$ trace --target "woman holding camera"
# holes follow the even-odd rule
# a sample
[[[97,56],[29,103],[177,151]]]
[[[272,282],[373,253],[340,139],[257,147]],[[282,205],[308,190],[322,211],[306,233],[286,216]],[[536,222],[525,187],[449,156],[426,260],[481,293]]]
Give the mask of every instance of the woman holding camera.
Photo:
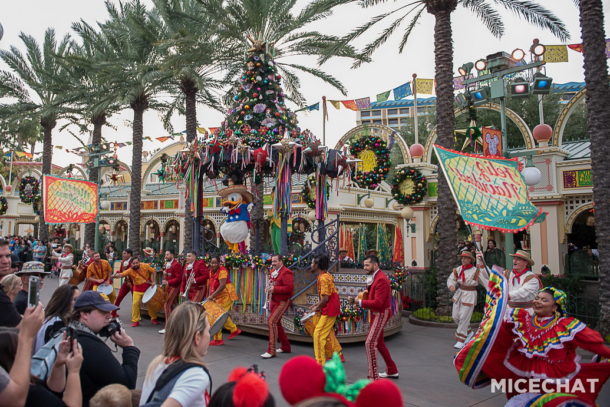
[[[34,354],[57,333],[68,324],[68,320],[73,310],[74,304],[80,292],[77,286],[69,285],[62,285],[55,290],[45,309],[45,320],[36,337]]]
[[[204,407],[208,405],[211,393],[211,381],[209,373],[203,362],[203,358],[207,352],[210,340],[209,327],[206,311],[199,303],[187,302],[176,307],[173,311],[166,327],[163,352],[154,359],[148,367],[142,390],[140,406],[152,401],[171,407]],[[171,381],[178,377],[173,386]]]

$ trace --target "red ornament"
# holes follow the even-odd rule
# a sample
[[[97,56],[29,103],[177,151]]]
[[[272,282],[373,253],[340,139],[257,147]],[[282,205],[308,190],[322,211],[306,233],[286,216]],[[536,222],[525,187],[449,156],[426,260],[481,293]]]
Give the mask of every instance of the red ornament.
[[[281,113],[280,115],[280,112],[275,112],[275,116],[278,117],[280,117]]]
[[[253,156],[257,167],[262,167],[267,159],[268,158],[268,154],[266,150],[262,148],[259,148],[253,152]]]

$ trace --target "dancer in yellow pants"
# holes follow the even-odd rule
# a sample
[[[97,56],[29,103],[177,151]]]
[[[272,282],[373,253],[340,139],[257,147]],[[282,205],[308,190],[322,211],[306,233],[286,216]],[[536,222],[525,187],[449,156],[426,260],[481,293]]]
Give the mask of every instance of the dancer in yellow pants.
[[[333,277],[328,271],[329,263],[329,259],[326,255],[322,255],[312,261],[311,271],[317,274],[317,288],[319,296],[319,302],[310,309],[318,314],[314,316],[312,321],[315,327],[312,334],[314,345],[314,354],[318,363],[322,365],[331,357],[334,352],[339,352],[343,361],[342,349],[334,333],[334,328],[337,316],[340,314],[340,304],[338,292],[335,286]]]
[[[123,277],[130,277],[133,283],[132,319],[132,327],[137,327],[141,318],[140,308],[141,306],[143,296],[148,287],[153,284],[153,279],[155,271],[151,266],[145,263],[140,263],[139,259],[136,257],[132,260],[130,268],[122,273],[118,273],[113,276],[114,278]],[[151,322],[154,326],[160,324],[157,318],[157,310],[149,304],[148,313],[151,319]]]
[[[219,257],[211,257],[209,264],[210,270],[210,276],[208,282],[208,293],[207,300],[216,302],[224,311],[229,312],[231,309],[234,301],[238,299],[234,285],[230,281],[228,271],[224,266],[221,266]],[[231,339],[238,335],[242,332],[233,322],[229,316],[222,327],[230,332],[228,339]],[[210,343],[210,346],[214,346],[225,345],[222,336],[222,329],[215,334],[213,339]]]

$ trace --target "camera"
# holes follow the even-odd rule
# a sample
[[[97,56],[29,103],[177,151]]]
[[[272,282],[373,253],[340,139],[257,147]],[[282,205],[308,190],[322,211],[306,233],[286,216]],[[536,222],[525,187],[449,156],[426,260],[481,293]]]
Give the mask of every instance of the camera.
[[[106,326],[99,331],[98,335],[102,337],[108,338],[115,334],[115,333],[120,331],[122,327],[120,321],[117,319],[112,319],[107,326]]]
[[[30,276],[28,283],[28,298],[27,302],[29,307],[36,307],[39,302],[39,286],[40,278],[35,276]]]

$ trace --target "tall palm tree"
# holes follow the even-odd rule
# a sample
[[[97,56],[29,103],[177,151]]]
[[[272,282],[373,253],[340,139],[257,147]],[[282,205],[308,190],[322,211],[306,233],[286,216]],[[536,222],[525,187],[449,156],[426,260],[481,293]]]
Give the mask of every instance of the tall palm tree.
[[[42,174],[50,174],[53,148],[52,143],[52,132],[64,112],[64,106],[59,101],[59,90],[66,82],[66,74],[65,69],[58,61],[70,51],[71,38],[67,35],[57,41],[54,30],[50,28],[45,31],[44,39],[41,45],[31,36],[23,33],[19,36],[25,46],[25,55],[15,46],[0,51],[0,57],[12,71],[0,71],[0,98],[5,97],[14,99],[14,104],[0,106],[0,119],[36,117],[40,122],[43,134]],[[39,226],[39,239],[48,240],[48,229],[41,215]]]
[[[470,10],[479,18],[495,37],[502,37],[505,28],[500,15],[491,5],[499,5],[537,26],[548,30],[563,41],[570,37],[564,25],[552,12],[533,2],[521,0],[417,0],[402,3],[395,9],[372,19],[367,23],[357,28],[343,40],[350,41],[364,33],[370,28],[390,16],[396,17],[382,33],[365,47],[363,55],[368,58],[397,30],[404,21],[411,18],[403,33],[399,46],[399,53],[403,50],[413,29],[424,11],[434,16],[435,22],[434,31],[437,131],[437,144],[449,148],[453,148],[453,133],[455,122],[453,103],[453,43],[451,17],[458,5]],[[437,259],[438,279],[438,312],[448,314],[450,309],[449,298],[445,284],[446,277],[455,264],[456,222],[439,222],[440,239]],[[439,219],[454,219],[456,215],[455,205],[445,176],[439,174],[437,207]],[[367,7],[386,2],[388,0],[363,0],[363,5]]]
[[[353,47],[341,42],[341,37],[323,34],[307,29],[309,24],[323,19],[331,15],[338,6],[353,2],[353,0],[313,0],[297,11],[296,0],[200,0],[209,16],[217,25],[218,36],[232,41],[240,45],[239,52],[231,58],[233,63],[228,66],[227,79],[235,82],[242,73],[244,51],[251,47],[252,43],[265,44],[268,53],[272,56],[283,79],[283,84],[289,99],[300,105],[306,102],[300,91],[300,81],[297,73],[305,73],[314,76],[338,89],[342,94],[346,95],[346,89],[338,79],[321,69],[320,64],[332,57],[342,57],[360,61],[368,61],[367,57],[361,56]],[[262,248],[262,233],[264,225],[263,194],[265,185],[260,181],[254,188],[255,199],[252,218],[255,234],[253,248],[253,252],[258,253]],[[299,56],[318,57],[314,66],[294,63],[291,58]]]
[[[108,47],[101,50],[106,56],[105,60],[99,62],[99,74],[108,85],[108,94],[122,105],[127,106],[133,111],[132,132],[132,164],[131,168],[130,213],[128,245],[135,251],[140,251],[140,235],[142,176],[143,117],[145,110],[161,108],[162,104],[155,98],[159,87],[167,78],[158,69],[158,62],[161,58],[156,45],[162,37],[157,25],[152,22],[147,9],[139,0],[135,0],[128,3],[120,3],[116,6],[110,2],[106,3],[110,19],[99,26],[106,40],[102,44],[96,43],[98,47]]]
[[[162,90],[170,92],[174,99],[165,115],[165,124],[170,125],[169,120],[175,111],[184,113],[186,121],[186,142],[191,143],[195,140],[197,132],[197,117],[196,108],[197,102],[215,109],[221,109],[217,94],[224,84],[218,76],[223,66],[222,60],[236,51],[228,51],[234,45],[216,35],[216,24],[208,15],[205,9],[198,0],[154,0],[155,7],[151,13],[151,18],[159,21],[158,26],[162,26],[167,38],[159,45],[165,55],[159,69],[173,78],[163,86]],[[185,204],[184,250],[193,250],[193,214],[191,210],[191,200],[187,197]]]
[[[591,161],[593,181],[593,196],[595,204],[596,236],[600,252],[600,321],[599,328],[605,336],[610,334],[610,176],[610,161],[606,159],[610,153],[610,143],[607,136],[607,132],[610,127],[610,89],[608,81],[608,72],[604,26],[603,4],[601,0],[579,0],[581,35],[583,45],[584,63],[584,73],[587,92],[586,97],[588,131],[591,143],[597,147],[591,149]]]

